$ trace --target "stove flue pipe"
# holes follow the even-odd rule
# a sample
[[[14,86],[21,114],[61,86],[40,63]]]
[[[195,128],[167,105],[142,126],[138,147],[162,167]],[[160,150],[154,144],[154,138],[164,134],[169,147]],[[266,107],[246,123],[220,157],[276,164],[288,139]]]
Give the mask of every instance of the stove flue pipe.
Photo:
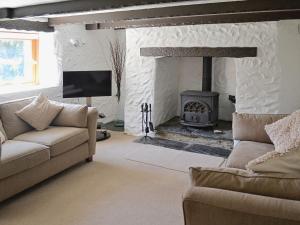
[[[206,56],[204,57],[203,58],[203,70],[202,87],[202,91],[205,92],[211,92],[212,88],[212,57]]]

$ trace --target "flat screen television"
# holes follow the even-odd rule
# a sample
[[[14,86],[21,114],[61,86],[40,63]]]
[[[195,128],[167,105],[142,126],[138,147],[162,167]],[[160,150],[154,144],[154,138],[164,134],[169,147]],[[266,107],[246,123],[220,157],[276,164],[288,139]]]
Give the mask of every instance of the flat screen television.
[[[63,97],[66,98],[91,97],[104,96],[112,96],[112,71],[63,71]]]

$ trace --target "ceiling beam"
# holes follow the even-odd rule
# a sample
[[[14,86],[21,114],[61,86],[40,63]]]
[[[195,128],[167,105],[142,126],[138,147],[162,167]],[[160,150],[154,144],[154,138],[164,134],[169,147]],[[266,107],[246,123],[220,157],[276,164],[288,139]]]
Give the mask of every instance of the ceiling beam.
[[[132,20],[124,21],[120,21],[108,23],[86,24],[86,30],[109,29],[123,29],[130,28],[151,27],[174,26],[188,25],[207,24],[233,23],[259,22],[266,21],[274,21],[290,19],[300,19],[300,9],[299,11],[287,12],[274,12],[252,13],[243,13],[231,14],[209,15],[198,16],[178,17],[159,18],[151,19]]]
[[[76,13],[81,12],[102,10],[109,9],[113,9],[125,7],[145,5],[165,3],[178,2],[182,2],[187,0],[73,0],[71,1],[67,1],[52,3],[28,6],[16,8],[13,10],[13,14],[11,18],[19,18],[41,16],[59,14],[72,13]]]
[[[180,17],[203,16],[226,14],[234,13],[265,12],[275,11],[278,12],[288,12],[298,10],[300,10],[300,1],[290,0],[252,0],[250,1],[243,1],[227,2],[211,3],[190,5],[174,6],[146,9],[112,12],[104,13],[97,13],[88,15],[66,16],[50,18],[49,23],[53,26],[68,23],[84,23],[88,24],[93,23],[111,23],[121,21],[125,21],[145,19]]]
[[[3,18],[11,18],[12,16],[13,10],[9,8],[0,8],[0,19]]]
[[[18,30],[29,31],[48,32],[53,32],[54,30],[54,28],[49,26],[47,22],[41,22],[25,20],[9,20],[5,21],[0,21],[0,28],[11,30]]]

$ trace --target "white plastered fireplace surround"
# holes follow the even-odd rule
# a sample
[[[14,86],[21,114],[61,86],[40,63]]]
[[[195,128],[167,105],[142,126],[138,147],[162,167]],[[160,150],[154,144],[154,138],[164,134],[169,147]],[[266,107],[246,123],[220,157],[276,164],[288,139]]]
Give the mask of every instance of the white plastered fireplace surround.
[[[232,24],[202,25],[130,29],[126,30],[126,46],[127,50],[126,79],[125,122],[125,132],[136,135],[141,135],[141,120],[140,105],[144,102],[152,103],[154,112],[154,122],[156,126],[178,114],[179,95],[181,91],[188,89],[201,90],[202,64],[202,58],[157,58],[140,56],[140,48],[149,47],[258,47],[258,54],[257,58],[242,58],[238,59],[228,58],[214,58],[213,63],[213,91],[220,91],[220,119],[228,120],[232,111],[228,98],[228,94],[237,95],[236,111],[251,113],[289,113],[300,107],[299,99],[300,91],[295,82],[300,84],[299,67],[300,55],[300,35],[298,31],[299,20],[290,21]]]

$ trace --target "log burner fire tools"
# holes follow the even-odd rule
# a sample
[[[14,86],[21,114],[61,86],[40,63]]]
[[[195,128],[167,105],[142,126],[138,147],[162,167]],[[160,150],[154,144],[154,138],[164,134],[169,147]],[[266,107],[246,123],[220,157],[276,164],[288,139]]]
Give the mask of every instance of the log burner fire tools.
[[[147,138],[149,133],[154,131],[154,127],[152,121],[152,109],[151,104],[144,103],[141,105],[142,121],[142,132],[145,133],[145,138]]]

